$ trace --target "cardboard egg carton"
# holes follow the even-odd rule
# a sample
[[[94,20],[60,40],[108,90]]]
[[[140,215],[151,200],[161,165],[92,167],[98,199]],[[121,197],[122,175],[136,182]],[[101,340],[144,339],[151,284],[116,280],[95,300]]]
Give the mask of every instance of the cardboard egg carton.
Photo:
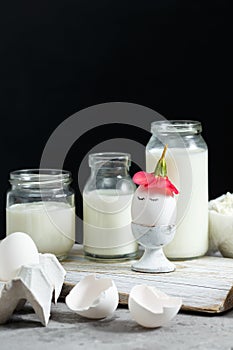
[[[48,324],[50,316],[51,302],[54,295],[54,302],[56,303],[60,294],[66,273],[66,272],[57,259],[54,254],[39,254],[39,264],[31,265],[23,265],[15,278],[7,282],[0,282],[0,324],[6,323],[11,317],[14,312],[17,311],[23,307],[26,301],[29,302],[37,315],[41,323],[45,326]]]

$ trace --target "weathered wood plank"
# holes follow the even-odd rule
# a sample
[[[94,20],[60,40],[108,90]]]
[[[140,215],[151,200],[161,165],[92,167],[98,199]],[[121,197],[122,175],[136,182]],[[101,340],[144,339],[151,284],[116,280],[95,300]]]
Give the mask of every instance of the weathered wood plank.
[[[86,259],[83,255],[81,246],[75,245],[68,259],[62,262],[63,267],[66,269],[67,273],[61,296],[64,298],[75,284],[88,274],[95,273],[97,277],[111,277],[115,282],[119,291],[120,303],[127,305],[129,292],[134,285],[139,284],[146,284],[154,286],[171,295],[182,297],[183,301],[182,310],[197,311],[212,313],[220,313],[233,308],[233,259],[206,256],[197,259],[181,261],[175,261],[176,271],[165,274],[153,274],[136,272],[132,271],[130,267],[133,261],[113,262],[98,262]]]

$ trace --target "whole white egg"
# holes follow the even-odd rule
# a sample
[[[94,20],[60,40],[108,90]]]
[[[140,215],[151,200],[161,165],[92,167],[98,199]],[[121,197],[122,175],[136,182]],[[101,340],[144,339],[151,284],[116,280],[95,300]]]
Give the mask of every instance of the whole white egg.
[[[132,201],[131,212],[132,218],[132,222],[140,225],[149,226],[153,226],[168,225],[175,224],[176,220],[176,198],[170,195],[165,194],[157,189],[143,186],[139,186],[135,192]]]
[[[31,264],[39,264],[39,254],[36,246],[34,242],[28,234],[20,232],[16,232],[11,234],[2,240],[0,244],[0,281],[8,281],[16,277],[19,270],[22,265]]]

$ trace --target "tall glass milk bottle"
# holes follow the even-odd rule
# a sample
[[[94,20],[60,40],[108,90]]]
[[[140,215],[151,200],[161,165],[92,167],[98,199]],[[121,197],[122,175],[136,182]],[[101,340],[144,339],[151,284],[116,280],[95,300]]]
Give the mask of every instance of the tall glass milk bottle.
[[[84,252],[87,257],[106,259],[112,259],[131,258],[135,256],[137,252],[137,244],[131,230],[131,204],[133,195],[135,190],[135,186],[128,172],[131,160],[129,154],[125,153],[106,153],[95,153],[89,155],[89,165],[91,168],[91,174],[84,188],[83,195],[83,240]]]
[[[177,201],[177,229],[173,241],[164,248],[165,255],[172,259],[177,259],[198,257],[204,255],[208,249],[208,153],[207,146],[201,134],[202,130],[202,124],[198,121],[180,120],[153,121],[151,128],[152,135],[146,148],[146,168],[147,172],[153,172],[165,144],[169,145],[166,156],[168,175],[171,180],[180,191]]]

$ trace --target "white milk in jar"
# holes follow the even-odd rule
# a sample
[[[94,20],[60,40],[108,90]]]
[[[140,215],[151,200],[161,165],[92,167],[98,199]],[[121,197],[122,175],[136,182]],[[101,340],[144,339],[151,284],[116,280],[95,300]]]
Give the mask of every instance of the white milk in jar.
[[[42,253],[51,252],[57,256],[61,256],[71,249],[74,243],[75,237],[75,209],[66,203],[52,202],[31,202],[33,203],[15,204],[6,209],[7,235],[16,231],[28,233],[34,241],[38,249]]]
[[[35,243],[40,253],[50,253],[54,254],[61,260],[67,256],[75,241],[75,211],[74,192],[70,185],[72,180],[70,172],[64,170],[50,169],[28,169],[14,171],[10,173],[10,178],[11,188],[7,193],[6,216],[6,223],[7,235],[16,232],[24,232],[31,236]]]
[[[146,149],[146,171],[153,172],[161,153],[161,149],[164,143],[168,144],[168,150],[166,157],[168,175],[169,179],[173,182],[180,192],[177,201],[177,227],[175,236],[172,242],[164,248],[164,252],[169,258],[178,259],[196,257],[203,255],[207,252],[208,248],[208,157],[206,144],[201,136],[201,126],[199,122],[193,121],[178,121],[156,122],[152,124],[152,129],[153,135]]]

